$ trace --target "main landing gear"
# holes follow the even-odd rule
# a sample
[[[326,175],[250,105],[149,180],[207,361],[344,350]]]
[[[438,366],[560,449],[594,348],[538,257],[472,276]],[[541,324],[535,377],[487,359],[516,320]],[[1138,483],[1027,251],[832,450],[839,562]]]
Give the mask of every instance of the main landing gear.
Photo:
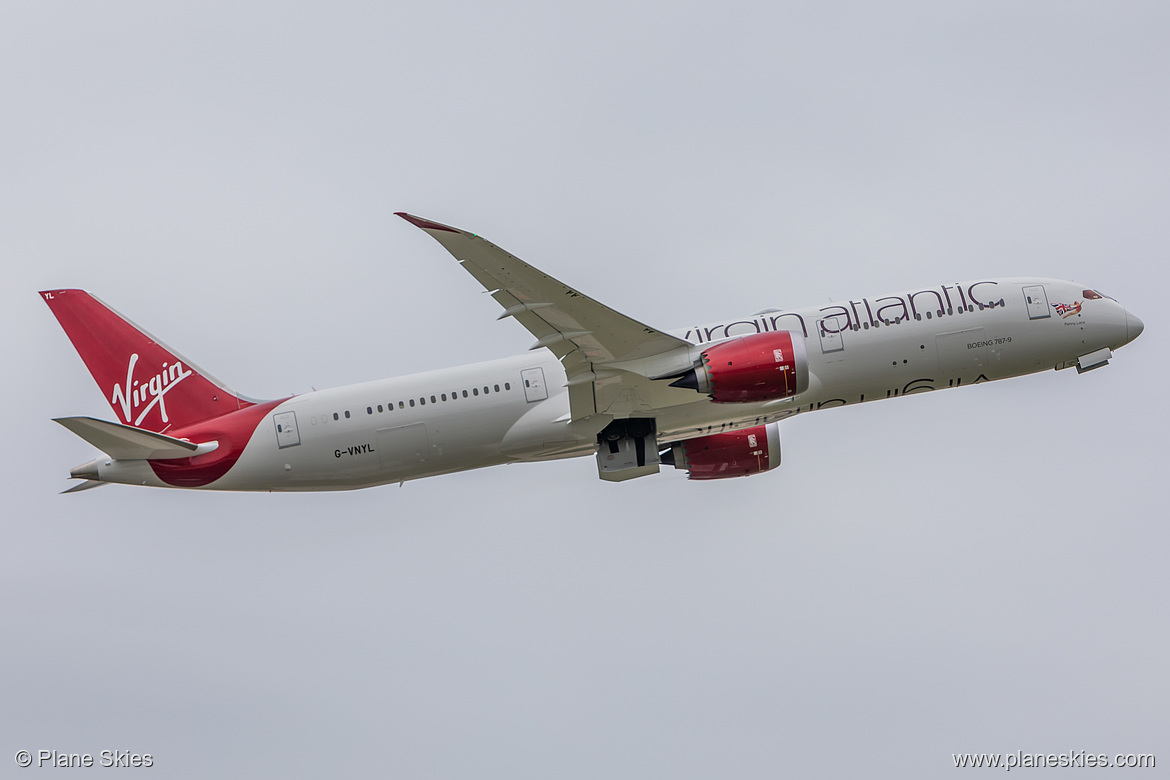
[[[598,434],[597,462],[600,479],[610,481],[623,481],[650,474],[658,473],[660,461],[657,444],[655,420],[651,418],[631,418],[614,420]]]

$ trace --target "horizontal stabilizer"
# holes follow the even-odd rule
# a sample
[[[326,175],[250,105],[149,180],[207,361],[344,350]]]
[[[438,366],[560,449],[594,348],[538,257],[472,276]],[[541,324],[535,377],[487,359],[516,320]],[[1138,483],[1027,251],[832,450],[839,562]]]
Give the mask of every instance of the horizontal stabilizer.
[[[98,480],[93,480],[87,479],[61,492],[61,494],[67,494],[80,492],[105,485],[109,483]]]
[[[215,442],[197,444],[133,427],[88,417],[68,417],[53,420],[116,460],[161,460],[187,458],[212,451],[219,445]]]

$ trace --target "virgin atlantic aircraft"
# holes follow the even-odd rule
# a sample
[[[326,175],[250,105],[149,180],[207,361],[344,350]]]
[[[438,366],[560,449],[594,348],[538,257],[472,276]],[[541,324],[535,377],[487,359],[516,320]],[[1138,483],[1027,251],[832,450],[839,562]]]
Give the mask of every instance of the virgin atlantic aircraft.
[[[282,491],[354,489],[495,465],[594,455],[601,480],[621,481],[656,473],[663,464],[686,470],[692,480],[748,476],[776,468],[780,462],[778,421],[800,413],[1073,367],[1082,372],[1105,366],[1115,350],[1138,338],[1144,323],[1112,298],[1074,282],[1034,278],[1004,278],[952,283],[790,311],[769,309],[735,320],[668,332],[650,327],[589,298],[472,233],[403,213],[398,214],[436,239],[501,305],[500,319],[513,318],[536,338],[528,352],[515,357],[263,401],[239,395],[84,291],[68,289],[41,292],[115,412],[117,423],[79,416],[55,420],[105,454],[72,470],[73,492],[108,483],[223,490]]]

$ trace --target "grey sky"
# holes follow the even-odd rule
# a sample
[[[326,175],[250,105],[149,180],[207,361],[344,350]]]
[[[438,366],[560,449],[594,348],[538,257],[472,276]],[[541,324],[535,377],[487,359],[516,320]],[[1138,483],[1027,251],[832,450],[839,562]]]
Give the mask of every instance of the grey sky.
[[[398,777],[938,777],[952,770],[952,752],[1151,752],[1170,765],[1165,481],[1166,292],[1170,198],[1169,11],[1164,3],[729,4],[363,3],[3,3],[0,7],[0,308],[7,422],[0,579],[0,776],[32,774],[11,762],[17,749],[150,752],[157,777],[379,775]],[[785,462],[778,472],[721,484],[690,484],[677,472],[618,485],[600,483],[592,460],[505,467],[361,492],[314,495],[229,495],[109,487],[77,496],[55,495],[91,450],[49,418],[111,412],[36,290],[84,286],[241,392],[266,397],[515,354],[531,341],[429,237],[391,215],[398,209],[469,228],[613,307],[664,329],[755,311],[984,276],[1039,275],[1084,280],[1143,317],[1147,332],[1101,372],[1063,372],[800,417],[782,425]]]

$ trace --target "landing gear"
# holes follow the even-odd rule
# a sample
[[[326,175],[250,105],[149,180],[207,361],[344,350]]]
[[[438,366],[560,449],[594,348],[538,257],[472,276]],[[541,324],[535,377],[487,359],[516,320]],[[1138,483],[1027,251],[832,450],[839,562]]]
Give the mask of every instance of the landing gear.
[[[600,479],[610,481],[622,481],[659,472],[660,459],[657,446],[655,420],[651,418],[616,419],[598,434],[597,462]]]

